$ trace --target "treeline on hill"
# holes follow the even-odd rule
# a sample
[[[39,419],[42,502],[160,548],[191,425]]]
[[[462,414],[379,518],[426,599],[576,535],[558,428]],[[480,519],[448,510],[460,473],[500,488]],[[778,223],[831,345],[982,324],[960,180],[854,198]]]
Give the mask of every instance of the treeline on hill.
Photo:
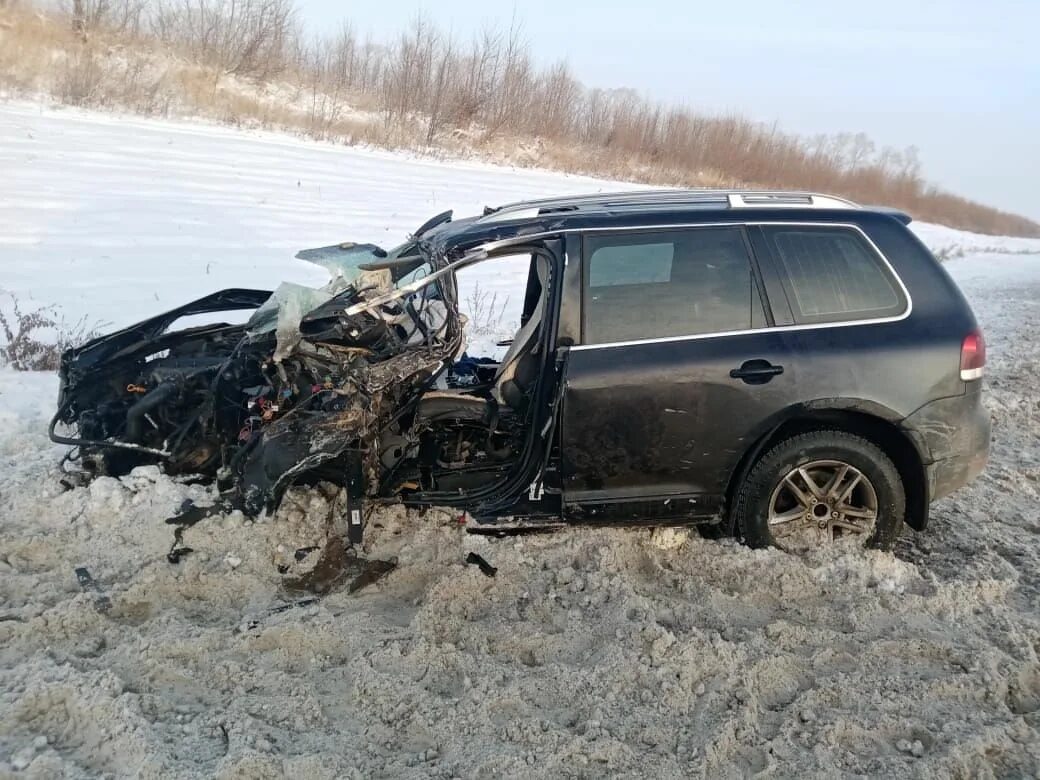
[[[575,79],[565,62],[536,67],[519,28],[488,30],[466,42],[446,34],[424,18],[415,19],[393,42],[362,41],[349,26],[315,38],[303,35],[291,0],[62,0],[50,5],[32,5],[26,0],[0,0],[0,84],[21,91],[47,91],[65,103],[127,109],[157,115],[193,113],[229,122],[297,130],[321,139],[482,155],[509,162],[668,185],[800,189],[829,192],[863,202],[896,206],[921,219],[990,234],[1040,235],[1039,224],[940,190],[924,181],[916,149],[877,148],[863,133],[799,137],[739,116],[708,116],[646,99],[629,89],[589,89]]]

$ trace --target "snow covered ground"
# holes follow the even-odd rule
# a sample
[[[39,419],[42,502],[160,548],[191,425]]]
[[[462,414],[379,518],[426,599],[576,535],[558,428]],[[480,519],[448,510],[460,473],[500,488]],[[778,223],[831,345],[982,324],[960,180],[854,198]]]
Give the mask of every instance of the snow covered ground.
[[[397,556],[401,565],[376,585],[295,607],[277,565],[302,571],[292,552],[325,541],[331,505],[319,491],[295,491],[274,519],[253,525],[235,514],[188,529],[183,542],[196,551],[174,566],[166,560],[172,531],[160,521],[187,497],[204,498],[204,488],[172,481],[150,470],[64,492],[56,479],[62,449],[48,444],[45,431],[57,388],[54,376],[0,371],[0,773],[20,768],[33,777],[233,777],[748,776],[1025,777],[1040,774],[1040,505],[1040,242],[984,237],[922,224],[914,228],[933,248],[960,246],[966,255],[947,264],[975,307],[989,340],[988,400],[995,426],[991,467],[977,483],[935,506],[930,531],[902,540],[895,555],[829,551],[804,559],[673,531],[589,530],[497,540],[466,536],[449,513],[382,513],[366,542],[370,557]],[[517,198],[619,186],[557,174],[417,159],[211,127],[18,106],[0,105],[0,286],[26,300],[59,305],[65,315],[125,324],[219,287],[321,281],[321,274],[289,258],[296,249],[349,239],[392,245],[434,212],[454,206],[459,214]],[[497,272],[478,281],[516,301],[515,274]],[[500,569],[493,580],[461,562],[471,549]],[[75,567],[89,569],[94,585],[80,586]]]

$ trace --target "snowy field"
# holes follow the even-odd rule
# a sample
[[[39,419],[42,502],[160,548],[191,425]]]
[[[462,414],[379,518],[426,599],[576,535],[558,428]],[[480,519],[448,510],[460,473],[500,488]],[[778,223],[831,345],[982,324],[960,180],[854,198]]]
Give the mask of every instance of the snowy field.
[[[57,478],[61,449],[46,442],[56,391],[55,376],[0,371],[0,774],[57,777],[639,777],[1035,777],[1040,773],[1040,395],[1040,241],[991,238],[923,224],[914,227],[930,246],[964,250],[948,267],[974,304],[991,348],[987,383],[995,437],[990,469],[973,486],[936,505],[928,533],[902,539],[895,554],[829,551],[804,559],[673,531],[589,530],[497,540],[466,536],[449,513],[384,512],[366,539],[367,554],[401,562],[385,579],[352,595],[343,590],[293,608],[277,566],[298,569],[293,551],[324,542],[330,501],[317,491],[294,491],[274,519],[252,525],[236,514],[197,525],[183,536],[194,552],[175,565],[166,561],[173,534],[161,521],[187,497],[205,499],[205,491],[147,470],[64,492]],[[124,325],[219,287],[322,281],[322,274],[290,258],[297,249],[349,239],[392,245],[438,210],[467,214],[508,200],[619,186],[560,174],[418,159],[204,126],[52,110],[0,104],[0,286],[24,301],[58,305],[65,316]],[[481,286],[519,303],[513,273],[480,277]],[[494,580],[462,562],[472,549],[499,568]],[[87,567],[95,585],[81,588],[75,567]]]

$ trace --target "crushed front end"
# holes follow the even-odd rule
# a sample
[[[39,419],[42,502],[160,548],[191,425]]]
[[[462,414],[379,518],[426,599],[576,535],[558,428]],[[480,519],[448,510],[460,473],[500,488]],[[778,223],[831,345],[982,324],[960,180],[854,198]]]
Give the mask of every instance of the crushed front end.
[[[408,411],[464,345],[453,279],[449,274],[436,274],[446,265],[413,241],[388,253],[372,245],[345,244],[301,252],[297,257],[326,267],[334,278],[319,290],[286,283],[274,290],[224,290],[66,352],[62,359],[59,407],[50,429],[51,439],[74,447],[70,455],[87,474],[124,475],[138,465],[158,463],[170,474],[193,474],[217,481],[224,497],[223,508],[237,508],[252,516],[273,509],[291,483],[310,478],[345,484],[353,478],[370,491],[378,491],[380,433]],[[208,324],[171,331],[169,326],[182,317],[246,309],[253,313],[245,324]]]

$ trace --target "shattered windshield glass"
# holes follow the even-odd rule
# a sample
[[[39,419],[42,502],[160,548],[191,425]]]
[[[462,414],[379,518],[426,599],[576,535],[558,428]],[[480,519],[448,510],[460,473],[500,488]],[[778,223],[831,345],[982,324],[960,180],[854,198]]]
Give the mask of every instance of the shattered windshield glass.
[[[296,258],[320,266],[329,272],[331,279],[325,286],[317,288],[286,282],[279,285],[268,300],[254,312],[247,325],[247,333],[254,339],[274,331],[278,342],[274,357],[277,362],[290,352],[300,340],[300,324],[305,316],[345,293],[386,294],[395,287],[422,277],[429,271],[426,259],[419,255],[415,242],[408,242],[388,251],[373,244],[344,243],[297,252]]]
[[[404,244],[389,252],[373,244],[359,244],[351,242],[346,242],[335,245],[302,250],[296,254],[296,258],[325,268],[333,278],[341,277],[349,284],[362,272],[359,266],[394,259],[400,256],[401,250],[407,249],[412,244]]]

